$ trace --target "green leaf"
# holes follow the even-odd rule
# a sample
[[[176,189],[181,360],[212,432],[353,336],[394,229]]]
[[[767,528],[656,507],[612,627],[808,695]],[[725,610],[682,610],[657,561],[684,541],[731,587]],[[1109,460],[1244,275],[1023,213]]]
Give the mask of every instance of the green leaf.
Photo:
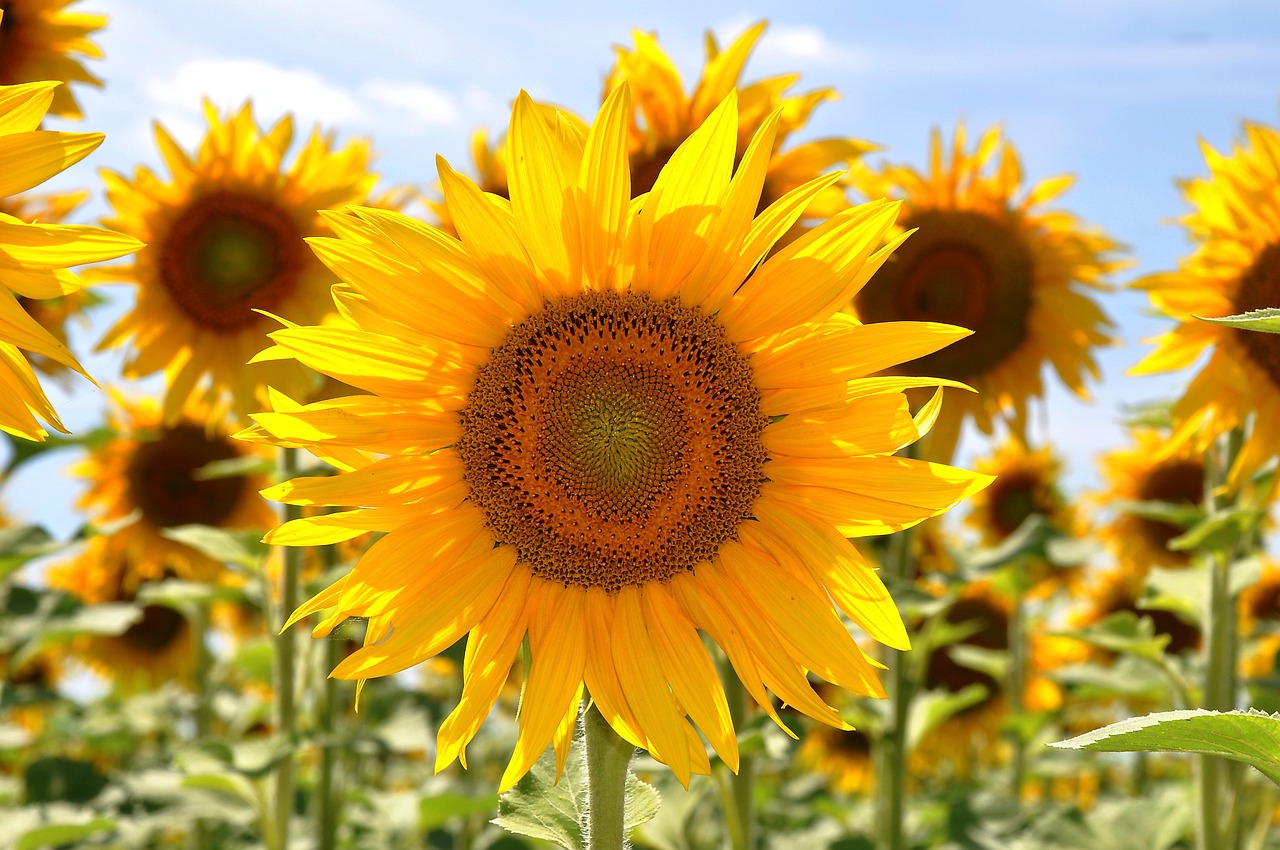
[[[1053,747],[1104,752],[1180,752],[1218,755],[1252,765],[1280,786],[1280,717],[1253,710],[1221,712],[1194,709],[1163,712],[1125,720],[1068,740],[1051,744]]]
[[[1042,515],[1032,514],[1014,531],[995,547],[978,551],[963,558],[965,570],[986,573],[1013,562],[1025,556],[1043,556],[1047,542],[1058,534]]]
[[[33,850],[44,847],[61,847],[75,845],[100,833],[111,831],[116,828],[116,821],[103,817],[98,817],[86,823],[80,824],[59,824],[40,826],[25,833],[19,838],[14,846],[16,850]]]
[[[1204,515],[1200,506],[1184,502],[1180,503],[1151,500],[1140,501],[1132,500],[1117,500],[1111,503],[1114,509],[1140,518],[1168,524],[1183,528],[1190,528],[1202,520]]]
[[[255,809],[259,803],[253,784],[242,775],[228,771],[226,772],[193,774],[185,776],[181,782],[181,787],[210,791],[236,799]]]
[[[1175,551],[1205,550],[1219,552],[1228,552],[1234,549],[1240,540],[1252,530],[1263,519],[1263,512],[1257,509],[1241,507],[1232,509],[1200,521],[1185,533],[1168,541],[1168,548]]]
[[[52,756],[38,759],[28,764],[24,773],[24,798],[27,803],[44,803],[62,801],[79,804],[90,802],[99,795],[108,783],[107,777],[101,774],[91,762],[72,759],[59,756]]]
[[[584,821],[587,799],[585,768],[582,747],[571,753],[559,782],[555,782],[556,768],[553,750],[548,750],[535,764],[528,774],[509,791],[499,797],[499,813],[494,823],[515,834],[549,841],[567,850],[585,850]]]
[[[0,581],[34,558],[54,552],[66,545],[54,541],[43,527],[34,525],[0,529]]]
[[[165,537],[189,546],[217,561],[233,564],[250,569],[257,569],[269,550],[269,546],[261,542],[261,534],[256,531],[235,531],[194,524],[163,529],[160,533]]]
[[[499,801],[496,793],[477,797],[456,792],[446,792],[424,797],[419,801],[419,829],[423,834],[443,825],[455,818],[490,812],[498,808]]]
[[[244,589],[223,584],[216,584],[167,578],[164,582],[144,584],[139,590],[136,601],[144,605],[160,605],[182,611],[189,607],[205,607],[214,602],[243,602],[245,596]]]
[[[1132,611],[1122,611],[1110,615],[1100,622],[1069,632],[1057,633],[1062,636],[1071,637],[1113,652],[1133,655],[1157,662],[1161,661],[1164,647],[1171,638],[1167,635],[1155,635],[1153,621],[1148,617],[1140,617]]]
[[[1198,320],[1222,325],[1238,329],[1270,333],[1280,333],[1280,308],[1270,307],[1218,318],[1195,316]]]
[[[653,819],[658,814],[661,804],[661,798],[657,789],[652,785],[639,779],[635,774],[629,772],[625,792],[624,817],[624,832],[629,833],[637,827]]]
[[[984,685],[975,683],[967,686],[956,692],[937,690],[925,692],[912,700],[906,733],[907,751],[912,752],[920,741],[948,719],[971,707],[977,705],[989,697],[989,691]]]
[[[196,480],[203,481],[234,477],[268,475],[273,474],[276,465],[274,459],[268,456],[250,455],[211,462],[193,472],[192,477]]]

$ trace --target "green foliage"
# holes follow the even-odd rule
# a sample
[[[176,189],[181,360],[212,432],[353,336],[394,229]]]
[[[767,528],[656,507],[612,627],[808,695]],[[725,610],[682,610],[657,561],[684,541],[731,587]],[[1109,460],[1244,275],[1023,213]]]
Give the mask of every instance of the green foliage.
[[[1195,316],[1202,321],[1222,325],[1236,329],[1270,333],[1280,333],[1280,308],[1270,307],[1218,318]]]
[[[261,540],[260,532],[222,529],[201,525],[186,525],[160,530],[163,536],[189,546],[219,562],[231,564],[254,571],[258,570],[269,549]]]
[[[1255,710],[1219,712],[1195,709],[1164,712],[1124,720],[1068,740],[1051,744],[1056,747],[1103,752],[1179,752],[1218,755],[1252,765],[1274,782],[1280,785],[1280,717]]]

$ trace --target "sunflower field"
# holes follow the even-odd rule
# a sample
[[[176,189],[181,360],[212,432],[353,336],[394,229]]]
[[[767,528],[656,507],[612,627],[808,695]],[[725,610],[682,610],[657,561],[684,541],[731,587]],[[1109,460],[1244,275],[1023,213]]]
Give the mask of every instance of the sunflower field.
[[[1274,531],[1280,424],[1280,13],[1256,4],[996,3],[978,10],[929,0],[908,16],[842,3],[765,10],[589,7],[276,0],[0,0],[0,849],[531,850],[1280,850],[1280,566]]]

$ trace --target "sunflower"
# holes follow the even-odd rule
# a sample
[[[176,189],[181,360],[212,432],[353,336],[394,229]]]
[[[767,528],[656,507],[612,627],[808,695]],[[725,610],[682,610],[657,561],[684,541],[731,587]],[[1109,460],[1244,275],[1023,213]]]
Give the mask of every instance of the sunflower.
[[[693,93],[686,93],[680,74],[653,34],[633,30],[634,49],[615,45],[616,61],[605,81],[606,94],[626,82],[633,92],[636,112],[629,129],[628,146],[632,178],[630,187],[634,196],[649,191],[675,150],[704,122],[731,91],[737,91],[740,104],[735,155],[740,159],[765,120],[781,109],[757,209],[761,211],[785,194],[818,178],[830,167],[851,167],[864,153],[877,149],[873,143],[849,138],[832,138],[809,141],[781,151],[789,135],[802,129],[819,104],[839,97],[833,88],[823,88],[799,94],[786,94],[799,78],[797,74],[786,74],[743,85],[739,82],[745,65],[767,25],[762,20],[749,28],[722,51],[712,33],[706,33],[706,64]],[[777,242],[780,247],[798,236],[805,228],[850,207],[842,182],[826,181],[810,199],[806,210]]]
[[[78,82],[101,87],[102,81],[89,72],[77,56],[102,59],[102,50],[88,38],[106,25],[106,16],[65,11],[79,0],[0,0],[0,86],[50,80],[67,83]],[[84,116],[68,84],[55,90],[49,112],[58,117],[78,119]]]
[[[1091,348],[1110,342],[1108,318],[1085,289],[1107,290],[1103,277],[1122,265],[1108,256],[1120,247],[1098,230],[1086,228],[1070,212],[1042,207],[1070,186],[1071,176],[1053,177],[1034,186],[1020,198],[1021,166],[1016,151],[994,126],[983,135],[972,154],[966,150],[965,125],[957,125],[950,164],[944,166],[941,132],[933,130],[928,174],[903,165],[861,172],[860,182],[868,197],[893,196],[906,200],[903,228],[919,230],[856,297],[853,308],[866,321],[916,320],[954,323],[975,330],[968,340],[893,370],[900,375],[935,374],[974,386],[980,393],[959,398],[949,406],[930,440],[929,455],[945,460],[952,455],[963,419],[969,415],[982,432],[991,434],[994,418],[1004,419],[1015,435],[1024,438],[1028,399],[1043,396],[1042,370],[1050,363],[1061,380],[1080,397],[1087,397],[1086,376],[1100,377]]]
[[[256,125],[249,103],[225,120],[206,102],[207,133],[194,157],[185,153],[159,123],[155,128],[157,144],[173,177],[168,183],[146,167],[138,167],[132,180],[110,170],[104,173],[108,199],[115,211],[108,222],[149,242],[130,263],[98,269],[99,279],[131,282],[137,285],[135,306],[108,331],[99,347],[130,346],[124,374],[133,379],[164,369],[168,380],[165,413],[168,422],[178,417],[187,399],[197,394],[217,413],[229,406],[242,413],[257,407],[255,400],[268,385],[305,397],[319,379],[293,362],[245,363],[266,344],[265,334],[279,322],[256,311],[270,312],[301,323],[318,323],[334,310],[327,294],[334,279],[306,248],[302,238],[331,232],[316,209],[364,202],[376,177],[368,171],[370,147],[358,140],[336,150],[333,139],[315,130],[288,168],[284,163],[293,138],[292,118],[286,116],[265,133]]]
[[[843,730],[822,724],[816,724],[807,731],[796,753],[796,759],[800,766],[827,777],[832,788],[841,793],[870,795],[875,789],[875,771],[872,741],[868,735],[859,729]]]
[[[1060,533],[1071,534],[1079,524],[1073,507],[1059,487],[1062,476],[1062,462],[1049,445],[1033,451],[1015,437],[1009,437],[992,455],[975,460],[976,470],[995,476],[993,484],[972,500],[966,522],[978,531],[985,546],[997,546],[1012,534],[1032,515],[1039,515]],[[1080,570],[1073,566],[1060,567],[1042,558],[1035,558],[1021,566],[1024,585],[1036,595],[1074,587],[1079,577]]]
[[[1202,455],[1194,451],[1190,444],[1173,442],[1162,431],[1140,427],[1131,431],[1132,445],[1100,456],[1100,466],[1107,488],[1095,501],[1105,505],[1127,502],[1163,502],[1188,508],[1202,506],[1205,486],[1205,467]],[[1099,535],[1113,550],[1121,567],[1141,580],[1153,567],[1182,568],[1192,563],[1191,552],[1170,550],[1167,543],[1186,531],[1186,527],[1170,521],[1119,509],[1110,521],[1100,527]]]
[[[750,695],[776,720],[766,687],[804,713],[841,729],[847,725],[807,684],[806,671],[853,692],[883,696],[876,670],[832,607],[832,601],[874,640],[905,649],[907,636],[891,599],[846,538],[888,533],[940,513],[989,482],[987,476],[891,455],[932,424],[936,402],[911,417],[901,388],[939,381],[863,378],[887,365],[938,348],[968,332],[939,324],[860,325],[837,311],[897,244],[878,249],[897,212],[891,203],[848,209],[760,263],[797,217],[813,187],[796,191],[755,215],[780,116],[769,116],[735,170],[738,98],[732,93],[674,154],[650,192],[632,202],[627,153],[628,87],[618,87],[584,137],[519,95],[509,128],[511,202],[485,194],[438,159],[442,185],[461,240],[392,212],[362,209],[333,222],[339,237],[311,243],[345,284],[334,293],[362,306],[349,327],[289,327],[271,334],[279,350],[372,394],[302,405],[280,393],[242,437],[306,449],[344,470],[336,477],[296,479],[268,490],[269,497],[293,504],[358,505],[356,509],[284,524],[267,538],[284,546],[320,544],[383,530],[350,574],[295,610],[290,622],[330,609],[313,634],[324,635],[349,616],[368,617],[366,645],[333,670],[338,679],[389,675],[434,656],[469,632],[461,702],[440,726],[437,767],[459,760],[492,706],[526,633],[531,651],[516,746],[500,787],[511,788],[553,739],[563,764],[584,687],[617,734],[670,765],[682,782],[710,767],[690,716],[728,765],[737,767],[737,747],[722,688],[698,629],[721,644]]]
[[[1246,141],[1225,157],[1206,144],[1202,145],[1210,176],[1183,183],[1184,195],[1194,209],[1181,220],[1195,247],[1190,256],[1182,259],[1177,270],[1145,276],[1132,285],[1146,291],[1155,309],[1179,323],[1154,341],[1156,348],[1130,371],[1139,375],[1191,368],[1208,349],[1211,353],[1172,411],[1179,424],[1175,440],[1193,442],[1196,452],[1204,450],[1216,435],[1244,425],[1252,417],[1253,428],[1237,459],[1235,475],[1255,470],[1280,451],[1274,436],[1280,429],[1280,336],[1205,323],[1196,317],[1219,317],[1280,305],[1280,132],[1260,124],[1245,124]]]
[[[475,182],[483,192],[509,199],[505,140],[495,142],[491,142],[487,130],[479,129],[473,133],[471,140],[471,153],[476,175]],[[447,204],[440,200],[429,199],[426,203],[433,214],[437,228],[456,237],[457,230],[452,220]]]
[[[118,396],[108,422],[116,435],[91,450],[72,472],[90,483],[77,504],[97,527],[111,527],[110,533],[95,539],[96,551],[110,550],[109,560],[130,572],[123,576],[124,592],[134,591],[140,582],[160,580],[167,575],[198,581],[216,580],[224,571],[222,564],[186,545],[164,536],[163,530],[192,523],[227,529],[264,529],[276,522],[273,510],[257,492],[268,483],[262,474],[202,478],[200,470],[213,462],[234,462],[258,454],[255,448],[231,439],[227,428],[196,403],[189,403],[181,419],[164,425],[158,403],[149,399],[131,401]]]
[[[65,346],[68,341],[66,326],[72,317],[83,318],[84,311],[98,301],[88,289],[77,289],[64,295],[46,299],[18,297],[18,302],[24,311],[60,343]],[[62,222],[87,199],[88,193],[83,190],[63,193],[27,194],[0,199],[0,212],[27,223],[57,224]],[[62,378],[69,375],[72,370],[65,364],[39,354],[28,354],[28,360],[34,368],[49,377]]]
[[[193,626],[182,613],[168,606],[148,604],[142,607],[140,618],[119,635],[90,635],[76,638],[71,645],[72,652],[90,668],[125,691],[149,689],[169,680],[188,681],[195,666],[195,639]],[[111,603],[134,602],[147,579],[171,577],[173,570],[154,576],[154,565],[132,561],[134,551],[120,544],[116,536],[99,536],[90,539],[76,557],[50,568],[47,573],[48,586],[69,591],[88,605]]]
[[[1280,565],[1270,559],[1265,559],[1260,574],[1256,580],[1239,593],[1237,605],[1237,625],[1241,636],[1255,635],[1263,624],[1280,625]]]
[[[27,223],[6,212],[0,211],[0,350],[0,429],[28,439],[41,440],[47,435],[37,416],[59,430],[65,430],[48,400],[23,352],[85,373],[68,348],[24,309],[19,299],[56,299],[78,290],[81,282],[67,270],[69,266],[119,257],[141,247],[133,238],[94,227]],[[38,127],[54,98],[58,83],[43,82],[0,87],[0,139],[4,139],[7,152],[0,157],[6,163],[0,178],[0,199],[30,190],[88,155],[101,143],[103,135],[40,131]]]

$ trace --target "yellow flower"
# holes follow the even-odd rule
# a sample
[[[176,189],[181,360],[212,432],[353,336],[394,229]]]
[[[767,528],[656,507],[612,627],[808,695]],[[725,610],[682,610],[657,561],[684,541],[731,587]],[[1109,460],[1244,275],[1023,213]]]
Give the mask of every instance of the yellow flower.
[[[68,266],[115,258],[136,250],[141,244],[130,237],[93,227],[27,223],[5,212],[0,212],[0,430],[38,441],[48,435],[36,417],[65,432],[23,352],[85,373],[71,351],[26,311],[18,299],[55,299],[76,291],[82,286]],[[0,87],[0,138],[5,146],[0,158],[0,199],[29,190],[87,156],[102,142],[103,135],[39,131],[40,123],[54,98],[58,83],[43,82]]]
[[[72,471],[90,484],[78,503],[93,525],[112,529],[95,545],[112,550],[111,559],[129,572],[124,576],[125,591],[133,591],[143,581],[157,581],[169,576],[202,581],[214,580],[225,573],[222,564],[186,545],[162,536],[162,530],[192,523],[227,529],[266,529],[276,521],[274,513],[258,491],[268,483],[262,474],[238,475],[203,479],[196,474],[209,463],[238,460],[260,454],[252,447],[231,439],[225,422],[221,425],[200,405],[190,402],[179,421],[165,426],[157,403],[149,399],[131,401],[118,397],[109,421],[116,435],[94,448]]]
[[[932,424],[936,402],[911,417],[901,389],[939,381],[864,378],[890,364],[932,351],[968,332],[938,324],[860,325],[837,311],[896,245],[878,249],[897,212],[894,204],[876,203],[843,212],[760,263],[816,189],[801,189],[756,216],[757,201],[779,121],[768,117],[736,169],[737,99],[733,92],[673,156],[651,191],[632,202],[626,143],[629,90],[617,88],[584,138],[569,121],[552,121],[523,93],[516,102],[508,135],[511,201],[484,194],[440,159],[441,183],[461,240],[395,213],[362,209],[329,218],[339,237],[311,243],[344,282],[334,296],[352,307],[350,328],[290,327],[271,334],[280,351],[371,394],[300,406],[282,394],[242,437],[306,449],[344,470],[337,477],[296,479],[269,490],[269,497],[294,504],[357,505],[361,508],[284,524],[268,540],[285,545],[323,544],[373,530],[386,532],[345,577],[299,608],[289,622],[331,608],[312,634],[325,635],[349,615],[369,618],[365,646],[333,670],[336,678],[386,676],[430,658],[469,632],[462,700],[440,727],[437,767],[461,758],[499,693],[526,633],[531,655],[515,752],[500,785],[511,788],[553,739],[564,761],[584,686],[618,734],[670,765],[682,782],[710,766],[690,716],[728,765],[737,767],[737,746],[721,686],[699,630],[723,646],[750,695],[774,717],[766,687],[802,712],[836,727],[846,725],[807,685],[806,671],[853,692],[883,695],[874,664],[857,645],[831,600],[874,640],[905,649],[906,633],[888,592],[845,538],[887,533],[944,511],[988,482],[987,476],[891,455]]]
[[[476,174],[475,182],[482,191],[509,199],[505,141],[490,143],[488,133],[481,128],[473,134],[471,142],[471,152]],[[452,220],[447,204],[440,200],[428,199],[426,203],[433,214],[438,228],[452,235],[457,235],[457,230]]]
[[[874,791],[875,773],[871,740],[865,733],[857,729],[842,730],[825,725],[814,725],[806,733],[796,753],[797,762],[804,767],[829,778],[831,787],[842,793],[855,793],[869,795]]]
[[[957,126],[950,164],[944,164],[940,131],[932,133],[930,164],[927,174],[902,165],[862,174],[863,188],[869,197],[903,197],[907,211],[902,227],[919,231],[855,298],[854,309],[866,321],[916,320],[946,322],[972,328],[974,336],[945,350],[896,369],[894,373],[938,375],[972,385],[979,394],[957,398],[940,419],[928,447],[929,455],[944,460],[952,455],[963,419],[968,415],[984,433],[991,433],[994,418],[1004,419],[1016,435],[1024,438],[1028,399],[1043,396],[1042,370],[1048,363],[1066,385],[1080,397],[1087,397],[1086,376],[1100,375],[1091,348],[1108,343],[1108,318],[1082,287],[1105,291],[1104,276],[1121,265],[1106,256],[1119,247],[1102,233],[1085,227],[1068,211],[1041,208],[1071,185],[1070,175],[1044,180],[1017,199],[1023,179],[1016,150],[1003,139],[998,126],[985,132],[972,153],[967,151],[964,124]]]
[[[762,21],[750,27],[722,51],[711,32],[706,33],[706,65],[693,92],[687,94],[678,70],[652,34],[633,30],[635,49],[615,46],[616,61],[605,82],[606,94],[625,82],[631,87],[637,113],[630,127],[628,140],[633,196],[647,192],[676,149],[697,129],[732,90],[738,92],[739,104],[736,151],[740,158],[765,120],[777,110],[781,111],[758,205],[759,212],[790,191],[822,176],[829,167],[848,167],[877,146],[865,141],[847,138],[831,138],[809,141],[781,151],[789,135],[804,128],[816,106],[839,97],[833,88],[822,88],[800,94],[786,94],[799,78],[796,74],[782,75],[747,84],[739,83],[745,64],[767,25]],[[825,220],[850,206],[842,182],[825,182],[821,189],[809,197],[808,206],[789,232],[777,240],[778,246],[785,245],[817,221]]]
[[[192,625],[179,611],[163,605],[147,604],[142,607],[141,617],[119,635],[93,635],[76,638],[71,645],[72,652],[93,670],[125,691],[150,689],[169,680],[189,681],[195,666],[195,645]],[[169,577],[154,574],[153,565],[131,561],[134,553],[115,535],[92,537],[76,557],[50,568],[47,573],[48,586],[68,591],[89,605],[135,601],[144,581]]]
[[[1280,565],[1268,558],[1264,560],[1261,572],[1258,579],[1240,592],[1237,604],[1237,625],[1240,635],[1246,637],[1256,635],[1264,623],[1274,626],[1280,624]]]
[[[266,344],[265,334],[279,323],[254,311],[266,311],[306,325],[319,322],[333,311],[327,292],[334,279],[306,248],[303,238],[330,232],[315,210],[364,202],[375,178],[368,170],[371,148],[361,140],[336,150],[333,138],[315,130],[288,167],[284,164],[293,139],[292,119],[286,116],[265,133],[256,125],[250,104],[225,120],[207,103],[208,131],[194,156],[187,155],[160,124],[155,125],[156,142],[173,177],[167,182],[146,167],[138,167],[132,180],[113,171],[104,173],[108,199],[116,211],[108,222],[149,242],[130,263],[96,270],[100,279],[136,283],[136,305],[108,331],[100,347],[129,346],[125,377],[136,378],[164,369],[168,382],[164,416],[173,422],[190,396],[197,395],[218,413],[229,405],[240,414],[257,408],[267,384],[299,396],[307,396],[317,379],[294,362],[245,363]]]
[[[1242,426],[1252,417],[1252,431],[1239,454],[1233,476],[1255,470],[1280,451],[1275,435],[1280,429],[1280,336],[1234,329],[1198,320],[1197,316],[1219,317],[1267,307],[1280,307],[1280,131],[1253,123],[1245,125],[1247,141],[1225,157],[1206,144],[1202,145],[1210,175],[1183,183],[1184,195],[1194,209],[1181,220],[1196,248],[1174,271],[1148,275],[1133,285],[1146,290],[1154,308],[1178,322],[1172,330],[1154,340],[1156,348],[1131,370],[1135,375],[1186,369],[1198,363],[1207,349],[1212,353],[1172,409],[1179,426],[1173,439],[1192,442],[1196,452],[1202,452],[1217,434]]]
[[[1119,502],[1159,501],[1191,508],[1203,504],[1205,470],[1203,458],[1188,444],[1171,442],[1167,435],[1156,429],[1141,428],[1131,431],[1132,447],[1112,451],[1100,457],[1100,466],[1107,489],[1095,499],[1102,505],[1114,505]],[[1153,567],[1180,568],[1191,565],[1191,552],[1170,550],[1167,543],[1188,529],[1175,523],[1143,516],[1123,510],[1116,510],[1112,519],[1099,528],[1099,535],[1115,553],[1120,567],[1141,582]]]
[[[49,113],[64,118],[83,118],[81,109],[70,89],[70,82],[81,82],[101,88],[102,81],[89,72],[77,55],[97,59],[104,54],[88,36],[105,27],[106,16],[66,11],[76,0],[6,0],[0,7],[0,86],[50,80],[69,84],[55,90]]]

